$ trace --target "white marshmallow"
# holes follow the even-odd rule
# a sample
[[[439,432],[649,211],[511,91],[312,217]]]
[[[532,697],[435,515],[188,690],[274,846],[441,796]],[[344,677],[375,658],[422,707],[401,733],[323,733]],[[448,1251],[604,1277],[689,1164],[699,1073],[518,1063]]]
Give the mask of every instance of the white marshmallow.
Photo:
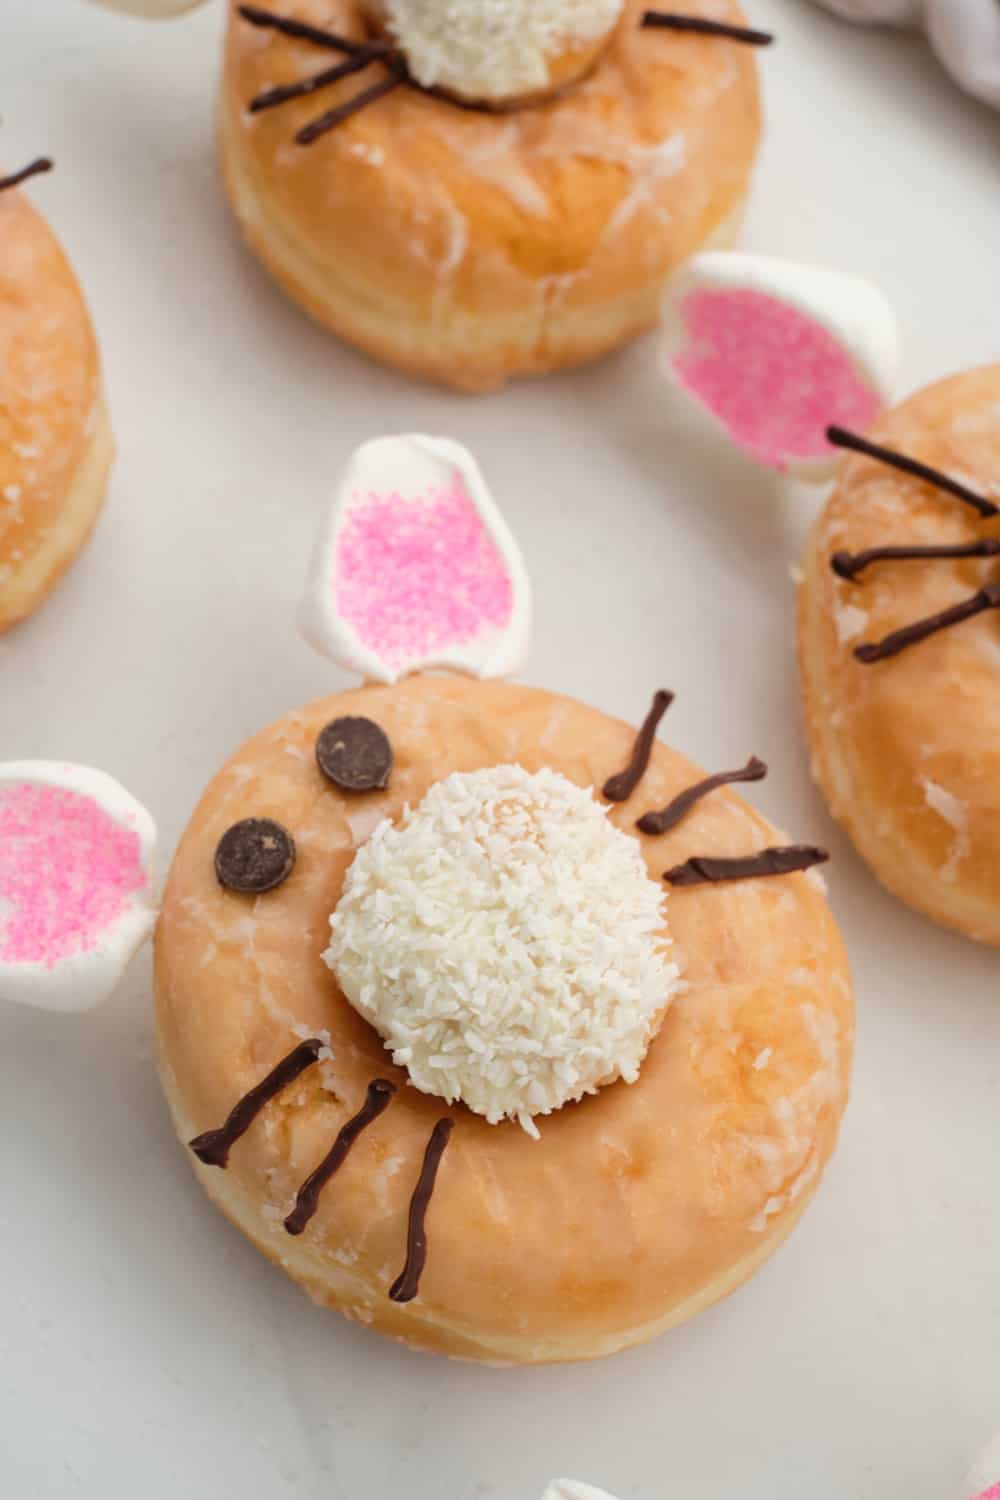
[[[718,251],[696,254],[670,286],[664,308],[663,349],[667,374],[716,433],[720,431],[739,443],[722,417],[712,410],[684,378],[677,364],[694,347],[687,315],[690,298],[700,292],[759,293],[773,302],[776,317],[789,309],[830,337],[852,364],[859,382],[872,392],[880,409],[889,403],[895,393],[899,363],[899,337],[895,314],[883,294],[864,280],[842,272],[747,253]],[[807,456],[790,455],[776,467],[802,478],[820,482],[832,474],[838,455],[832,449]],[[781,388],[792,392],[805,376],[790,359],[787,368],[780,372]],[[832,405],[826,422],[847,425]],[[765,319],[761,333],[767,333],[766,312],[757,313]]]
[[[999,1432],[980,1454],[970,1469],[961,1491],[961,1500],[1000,1500],[1000,1434]]]
[[[101,771],[62,762],[24,761],[0,765],[0,991],[0,999],[54,1011],[86,1011],[109,998],[134,953],[150,933],[155,917],[154,859],[157,829],[149,813],[121,785]],[[20,789],[51,788],[69,795],[51,807],[37,806],[31,797],[20,803]],[[113,834],[125,836],[121,849],[108,848]]]
[[[470,452],[451,440],[409,434],[372,440],[355,451],[336,488],[334,500],[316,548],[297,618],[301,632],[316,649],[367,680],[391,682],[419,670],[446,668],[484,677],[510,676],[524,664],[531,642],[532,605],[530,585],[521,554]],[[358,563],[366,508],[392,503],[392,516],[374,532],[370,582],[375,594],[368,613],[390,623],[397,643],[390,649],[384,629],[366,628],[356,567],[349,576],[344,570],[347,553]],[[443,575],[437,597],[418,597],[422,565]],[[404,549],[411,531],[414,538],[409,560],[399,551],[397,572],[381,564],[396,542]],[[434,512],[444,505],[451,522],[434,537]],[[496,607],[501,583],[510,606]],[[412,520],[399,512],[398,501],[412,508]]]

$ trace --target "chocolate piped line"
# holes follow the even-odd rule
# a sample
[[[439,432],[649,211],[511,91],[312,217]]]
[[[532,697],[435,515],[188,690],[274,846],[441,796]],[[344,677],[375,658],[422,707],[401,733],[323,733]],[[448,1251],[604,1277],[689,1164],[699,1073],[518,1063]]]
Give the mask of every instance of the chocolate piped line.
[[[663,877],[671,886],[688,887],[762,877],[774,877],[808,869],[827,861],[830,857],[828,851],[814,846],[792,845],[765,849],[752,856],[729,858],[696,856],[665,872]]]
[[[658,690],[654,696],[651,707],[638,733],[630,761],[624,770],[609,778],[603,788],[603,795],[608,801],[618,802],[627,800],[638,785],[647,769],[658,725],[674,699],[675,694],[666,690]]]
[[[355,54],[370,45],[365,41],[358,41],[252,5],[241,5],[237,11],[243,20],[256,27],[274,30],[284,35],[344,53]]]
[[[775,39],[771,33],[706,18],[681,15],[649,9],[644,14],[640,25],[645,28],[661,28],[721,37],[756,46],[769,46]]]
[[[838,551],[831,558],[832,571],[843,579],[852,583],[870,565],[884,561],[929,560],[975,558],[986,558],[1000,556],[1000,539],[992,538],[968,544],[955,545],[905,546],[890,546],[874,548],[857,553]]]
[[[355,114],[397,88],[408,80],[405,70],[401,64],[394,67],[388,76],[360,93],[344,104],[333,108],[298,131],[295,136],[296,143],[304,146],[308,145]]]
[[[1000,583],[989,585],[967,599],[952,607],[892,633],[879,642],[862,644],[855,649],[854,655],[862,663],[869,664],[890,658],[931,636],[987,611],[1000,608]]]
[[[0,191],[14,188],[30,178],[52,170],[54,163],[50,158],[40,156],[18,171],[8,176],[0,178]]]
[[[908,475],[924,480],[972,507],[983,517],[991,517],[1000,514],[1000,507],[963,484],[929,465],[864,438],[834,424],[826,429],[826,438],[832,445],[862,454]]]
[[[279,106],[294,99],[306,97],[364,69],[387,54],[388,49],[381,44],[375,44],[336,65],[295,83],[275,87],[262,92],[250,100],[249,113],[256,113]]]
[[[340,1168],[357,1139],[369,1125],[385,1111],[396,1092],[396,1086],[388,1080],[376,1079],[368,1087],[366,1101],[359,1111],[342,1127],[330,1151],[299,1189],[294,1207],[284,1220],[284,1227],[289,1234],[295,1236],[301,1234],[317,1210],[323,1189]]]
[[[230,1113],[222,1127],[208,1131],[189,1141],[189,1147],[204,1164],[223,1168],[227,1166],[229,1154],[233,1145],[247,1130],[265,1105],[299,1077],[301,1073],[315,1062],[325,1043],[318,1038],[311,1038],[302,1042],[280,1061],[264,1079],[239,1100]]]
[[[410,1203],[408,1226],[406,1261],[402,1272],[390,1289],[389,1296],[394,1303],[406,1303],[412,1300],[417,1294],[427,1255],[426,1214],[433,1192],[441,1160],[454,1127],[454,1121],[446,1116],[436,1123],[426,1148],[420,1175]]]
[[[769,771],[766,764],[757,757],[751,757],[743,768],[713,774],[683,791],[661,810],[646,812],[636,823],[641,832],[652,835],[660,835],[676,827],[696,804],[713,791],[727,784],[754,782],[764,779]]]

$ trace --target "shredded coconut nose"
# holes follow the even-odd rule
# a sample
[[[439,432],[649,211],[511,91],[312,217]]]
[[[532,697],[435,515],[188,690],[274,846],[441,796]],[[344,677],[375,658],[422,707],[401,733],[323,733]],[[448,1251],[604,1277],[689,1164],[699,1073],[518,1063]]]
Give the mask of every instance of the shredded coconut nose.
[[[357,853],[331,923],[331,945],[323,955],[355,1009],[377,1029],[415,1087],[451,1102],[460,1100],[493,1124],[511,1117],[537,1138],[534,1120],[619,1078],[632,1083],[678,982],[665,921],[666,893],[648,875],[637,841],[615,827],[590,793],[548,768],[534,774],[510,765],[450,776],[433,786],[415,810],[406,809],[399,825],[384,820]]]
[[[425,87],[439,86],[482,99],[511,97],[545,87],[549,81],[549,62],[569,45],[595,42],[614,28],[623,8],[623,0],[379,0],[379,8],[386,14],[415,79]]]

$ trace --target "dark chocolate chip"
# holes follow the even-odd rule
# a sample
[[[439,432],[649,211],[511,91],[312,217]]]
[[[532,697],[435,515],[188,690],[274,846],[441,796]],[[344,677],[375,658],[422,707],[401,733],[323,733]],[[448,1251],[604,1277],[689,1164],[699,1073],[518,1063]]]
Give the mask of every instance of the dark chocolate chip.
[[[242,893],[262,893],[277,887],[291,874],[296,858],[295,844],[291,834],[280,824],[270,819],[248,818],[233,825],[223,836],[216,848],[215,867],[218,880],[225,888]]]
[[[388,783],[393,763],[392,747],[383,729],[370,719],[362,717],[342,717],[327,723],[316,741],[316,759],[322,773],[341,790],[361,792],[385,788]]]

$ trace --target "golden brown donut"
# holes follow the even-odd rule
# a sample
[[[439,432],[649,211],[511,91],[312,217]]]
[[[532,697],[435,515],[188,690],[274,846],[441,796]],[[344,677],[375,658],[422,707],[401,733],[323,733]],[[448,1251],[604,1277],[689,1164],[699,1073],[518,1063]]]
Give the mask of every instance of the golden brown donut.
[[[847,1090],[853,1031],[851,987],[842,944],[815,873],[672,891],[666,910],[683,983],[633,1085],[618,1083],[540,1120],[541,1140],[534,1141],[513,1121],[491,1126],[459,1104],[448,1111],[457,1123],[428,1213],[429,1256],[417,1300],[400,1306],[386,1291],[402,1264],[408,1205],[429,1132],[444,1110],[442,1101],[408,1087],[374,1032],[348,1004],[321,955],[350,864],[375,827],[449,773],[515,762],[532,772],[550,766],[581,787],[599,786],[628,760],[635,731],[592,708],[535,688],[427,675],[330,697],[289,715],[242,747],[210,784],[183,837],[168,880],[156,938],[154,986],[163,1081],[181,1141],[215,1126],[301,1037],[329,1034],[334,1059],[307,1072],[263,1113],[233,1149],[227,1172],[194,1163],[203,1187],[227,1217],[317,1300],[416,1347],[489,1362],[530,1363],[584,1359],[612,1353],[667,1329],[734,1289],[784,1240],[813,1194],[836,1139]],[[775,830],[735,794],[724,789],[703,800],[676,830],[661,837],[637,837],[652,879],[692,854],[743,855],[775,841]],[[255,898],[223,890],[212,867],[216,846],[231,824],[251,816],[276,819],[295,836],[298,863],[283,885]],[[330,719],[353,714],[375,719],[390,738],[396,760],[388,790],[350,796],[324,781],[313,758],[318,732]],[[281,1225],[300,1187],[379,1075],[400,1086],[388,1110],[358,1140],[302,1237],[292,1239]],[[616,826],[633,834],[637,817],[699,779],[691,763],[659,742],[639,789],[609,814]]]
[[[3,373],[0,382],[0,631],[9,628],[30,613],[45,597],[87,539],[103,503],[113,448],[102,390],[97,343],[82,294],[64,254],[48,226],[20,189],[0,190],[0,347]]]
[[[799,648],[806,723],[816,778],[833,812],[886,888],[929,917],[982,942],[1000,945],[1000,611],[993,608],[873,664],[856,660],[854,650],[965,600],[989,583],[1000,584],[1000,559],[985,557],[874,562],[852,582],[839,578],[830,567],[833,554],[891,546],[968,546],[1000,537],[1000,520],[987,518],[941,489],[864,456],[844,460],[834,491],[811,536],[799,596]],[[870,436],[880,443],[933,467],[1000,503],[1000,364],[933,384],[899,406]]]
[[[725,39],[640,29],[642,0],[626,0],[620,23],[586,77],[546,102],[500,114],[466,108],[406,85],[304,147],[295,143],[296,132],[325,109],[354,97],[362,86],[357,75],[311,97],[251,115],[247,105],[257,94],[326,68],[336,55],[245,23],[231,1],[220,111],[221,156],[230,197],[248,243],[287,292],[315,318],[376,359],[468,391],[494,388],[512,376],[543,373],[599,357],[656,322],[664,282],[697,248],[733,239],[761,133],[754,49]],[[286,13],[359,39],[369,34],[360,0],[298,0]],[[743,13],[735,0],[691,0],[684,10],[740,22]],[[360,76],[365,84],[386,74],[379,64]]]

